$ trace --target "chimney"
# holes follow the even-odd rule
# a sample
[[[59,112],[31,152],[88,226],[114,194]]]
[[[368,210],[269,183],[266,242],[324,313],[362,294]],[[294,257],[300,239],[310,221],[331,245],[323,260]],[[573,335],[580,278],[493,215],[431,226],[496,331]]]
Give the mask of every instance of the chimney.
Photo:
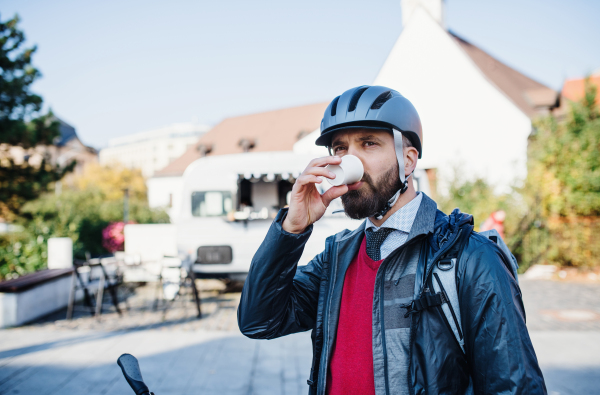
[[[445,11],[444,13],[445,4],[445,0],[401,0],[402,23],[405,28],[415,10],[420,7],[427,11],[434,20],[444,28],[445,28]]]

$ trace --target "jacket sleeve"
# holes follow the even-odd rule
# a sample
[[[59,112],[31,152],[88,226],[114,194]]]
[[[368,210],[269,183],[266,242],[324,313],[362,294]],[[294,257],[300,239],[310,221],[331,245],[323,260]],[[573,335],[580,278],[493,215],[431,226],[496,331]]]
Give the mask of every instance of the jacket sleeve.
[[[464,330],[466,356],[470,369],[475,394],[546,394],[545,383],[525,323],[525,313],[519,286],[506,267],[504,262],[505,258],[496,245],[489,241],[478,240],[471,237],[469,243],[473,251],[466,257],[466,261],[462,268],[458,286],[462,326]]]
[[[316,318],[323,254],[319,254],[306,266],[296,267],[305,245],[312,231],[312,224],[303,234],[292,234],[283,230],[281,225],[287,213],[285,209],[280,211],[271,226],[263,242],[254,256],[243,290],[238,311],[238,324],[241,331],[247,337],[258,339],[271,339],[289,334],[313,329]]]

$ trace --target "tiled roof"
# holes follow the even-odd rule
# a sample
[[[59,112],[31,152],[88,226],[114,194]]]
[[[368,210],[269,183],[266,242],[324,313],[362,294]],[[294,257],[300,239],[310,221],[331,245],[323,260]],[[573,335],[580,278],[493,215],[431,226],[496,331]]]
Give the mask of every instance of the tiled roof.
[[[458,36],[452,32],[449,33],[477,66],[492,83],[497,87],[522,111],[530,117],[540,114],[547,113],[549,109],[556,107],[558,103],[558,93],[552,89],[526,76],[496,59],[481,49]]]
[[[249,148],[249,152],[280,151],[291,151],[294,144],[301,138],[317,129],[328,103],[313,104],[229,118],[224,120],[200,138],[197,144],[191,147],[180,157],[161,170],[155,173],[154,177],[180,176],[191,163],[202,156],[202,152],[206,151],[208,156],[240,153],[245,152],[244,147]]]
[[[580,78],[576,79],[570,79],[566,80],[563,86],[562,91],[562,96],[572,101],[577,101],[581,100],[584,96],[585,92],[585,78]],[[596,104],[600,107],[600,73],[589,76],[590,83],[596,86],[597,90],[596,95]]]

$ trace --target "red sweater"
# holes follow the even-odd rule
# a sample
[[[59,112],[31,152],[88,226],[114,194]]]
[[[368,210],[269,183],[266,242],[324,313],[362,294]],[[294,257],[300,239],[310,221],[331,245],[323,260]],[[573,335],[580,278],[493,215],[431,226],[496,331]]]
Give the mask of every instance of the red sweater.
[[[361,246],[357,255],[353,260],[347,270],[344,282],[336,340],[333,350],[327,381],[327,395],[346,395],[350,394],[375,395],[373,363],[372,338],[372,326],[373,294],[377,271],[382,261],[373,261],[366,253],[366,240],[364,237]]]

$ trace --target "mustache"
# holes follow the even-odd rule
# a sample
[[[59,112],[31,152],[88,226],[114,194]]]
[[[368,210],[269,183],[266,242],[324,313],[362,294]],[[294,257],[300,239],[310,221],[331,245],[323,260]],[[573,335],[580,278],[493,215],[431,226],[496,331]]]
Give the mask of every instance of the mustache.
[[[375,186],[373,180],[369,173],[365,172],[364,172],[363,176],[360,181],[364,182],[371,186],[373,189]]]
[[[370,174],[365,171],[363,174],[363,176],[360,181],[363,182],[368,185],[368,186],[372,193],[378,193],[379,189]],[[344,195],[349,196],[357,197],[364,194],[365,193],[358,190],[352,190],[348,192]],[[389,173],[385,175],[389,175]]]
[[[374,182],[373,177],[366,171],[361,179],[366,185],[359,189],[349,191],[341,197],[342,202],[347,216],[354,219],[360,219],[372,216],[383,208],[387,202],[400,187],[400,182],[397,175],[398,169],[393,167],[379,177],[378,182]]]

